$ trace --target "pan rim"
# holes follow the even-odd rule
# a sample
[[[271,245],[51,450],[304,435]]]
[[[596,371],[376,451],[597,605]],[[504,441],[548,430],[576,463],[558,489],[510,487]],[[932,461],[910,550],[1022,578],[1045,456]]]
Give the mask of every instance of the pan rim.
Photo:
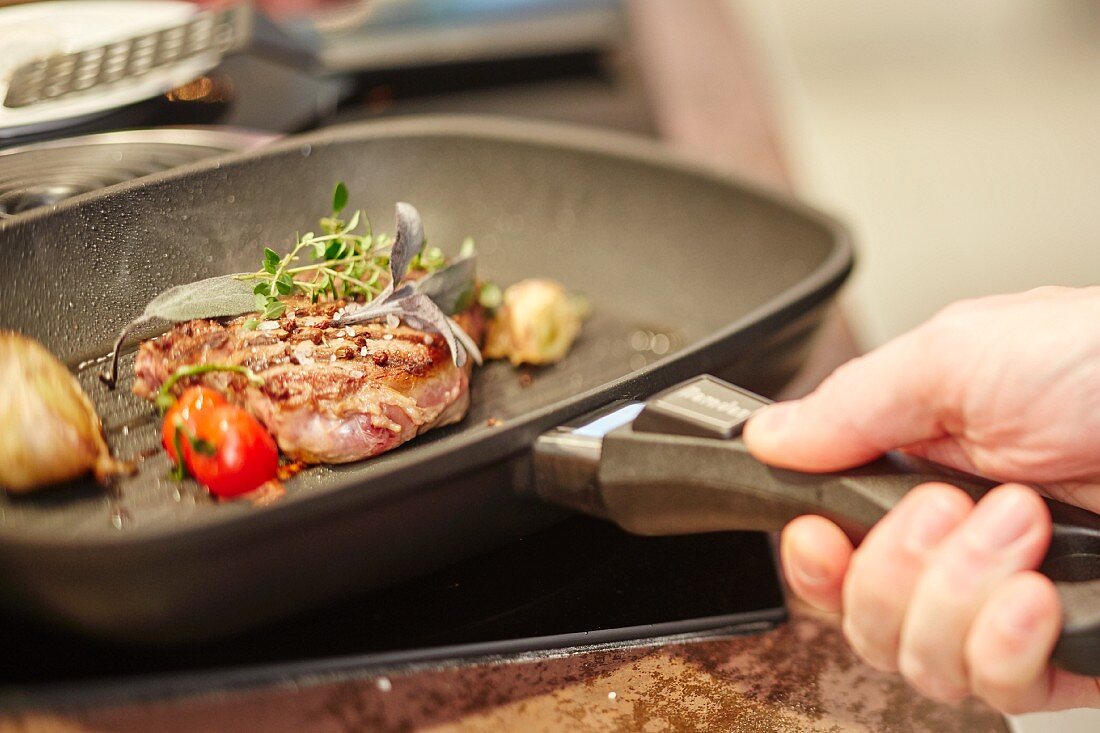
[[[753,342],[756,334],[787,323],[810,308],[828,300],[842,284],[854,265],[854,249],[848,229],[837,219],[773,187],[672,150],[661,143],[635,135],[570,124],[540,122],[484,115],[428,115],[354,123],[288,137],[252,150],[210,158],[101,189],[0,222],[0,230],[28,224],[56,213],[153,185],[174,181],[215,167],[227,172],[253,159],[302,150],[314,145],[394,137],[451,137],[512,142],[628,160],[738,188],[741,193],[780,206],[825,230],[833,246],[814,271],[765,303],[674,354],[662,358],[641,369],[516,417],[490,433],[458,434],[445,441],[423,445],[414,478],[403,466],[388,467],[379,475],[371,477],[372,489],[368,496],[355,490],[363,484],[362,477],[335,478],[325,490],[300,501],[276,503],[260,511],[246,510],[207,514],[184,525],[133,527],[115,534],[52,538],[18,527],[0,527],[0,548],[15,552],[68,553],[85,549],[131,551],[139,545],[147,552],[177,553],[187,546],[202,546],[207,553],[219,542],[239,542],[242,529],[258,533],[277,533],[311,514],[329,515],[388,501],[404,492],[430,486],[455,474],[445,466],[449,455],[476,447],[479,460],[466,470],[508,460],[524,451],[514,444],[527,444],[547,429],[616,399],[641,397],[706,370],[690,356],[724,343]]]

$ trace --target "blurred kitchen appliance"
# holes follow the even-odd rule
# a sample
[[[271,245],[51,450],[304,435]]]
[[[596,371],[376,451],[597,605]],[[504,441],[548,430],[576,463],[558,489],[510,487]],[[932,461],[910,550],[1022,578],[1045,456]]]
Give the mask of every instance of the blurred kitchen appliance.
[[[141,2],[134,0],[93,0],[86,2],[59,1],[26,4],[0,9],[0,56],[0,137],[11,138],[44,130],[57,129],[160,94],[188,82],[215,66],[224,54],[243,44],[249,33],[249,12],[245,5],[231,5],[216,11],[203,11],[191,3],[168,0]]]
[[[225,127],[164,128],[101,133],[60,139],[0,150],[0,220],[77,195],[217,155],[252,149],[278,138],[276,134]]]

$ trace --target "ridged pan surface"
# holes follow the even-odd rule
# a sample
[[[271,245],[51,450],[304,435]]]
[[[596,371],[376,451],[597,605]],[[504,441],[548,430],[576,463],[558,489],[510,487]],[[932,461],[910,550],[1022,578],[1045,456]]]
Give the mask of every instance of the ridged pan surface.
[[[829,297],[848,272],[852,253],[836,225],[808,209],[683,162],[643,141],[567,128],[486,119],[425,118],[352,126],[287,140],[267,148],[145,178],[11,219],[0,226],[0,326],[37,338],[74,369],[98,408],[115,454],[140,461],[140,472],[108,491],[87,482],[19,497],[0,493],[0,546],[74,547],[173,535],[194,541],[258,522],[288,529],[319,506],[327,513],[358,508],[523,451],[537,433],[615,399],[646,395],[679,379],[732,362],[759,337],[776,330]],[[378,459],[343,466],[311,468],[288,482],[285,499],[266,506],[212,500],[191,483],[171,480],[151,405],[130,395],[132,352],[124,360],[121,387],[110,393],[95,377],[115,335],[153,296],[170,286],[218,274],[256,269],[265,244],[283,252],[326,211],[335,181],[347,182],[353,207],[366,209],[376,230],[393,232],[393,203],[407,200],[421,210],[429,242],[453,254],[467,234],[478,242],[480,276],[504,285],[532,275],[556,278],[589,299],[592,314],[569,357],[555,366],[521,372],[499,361],[476,371],[469,414],[461,424],[433,431]]]

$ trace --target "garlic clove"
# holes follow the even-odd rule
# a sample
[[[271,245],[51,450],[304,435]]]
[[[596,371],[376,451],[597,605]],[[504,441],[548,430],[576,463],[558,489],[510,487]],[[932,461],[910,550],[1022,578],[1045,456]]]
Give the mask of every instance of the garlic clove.
[[[36,341],[12,332],[0,331],[0,425],[4,426],[0,439],[0,485],[12,492],[26,492],[39,487],[73,479],[92,472],[101,483],[115,474],[133,472],[132,465],[113,459],[103,436],[101,424],[92,404],[71,372]]]
[[[560,361],[569,351],[581,328],[582,316],[575,300],[560,283],[547,279],[528,279],[510,286],[504,291],[501,304],[489,324],[486,338],[485,357],[493,359],[508,358],[515,367],[523,364],[544,365]]]

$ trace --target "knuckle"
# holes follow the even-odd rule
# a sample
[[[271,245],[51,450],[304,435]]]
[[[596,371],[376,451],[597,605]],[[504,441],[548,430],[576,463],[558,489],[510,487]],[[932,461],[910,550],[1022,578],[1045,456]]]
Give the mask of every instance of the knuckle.
[[[842,631],[849,645],[857,656],[864,662],[875,669],[882,671],[892,672],[897,670],[896,657],[896,649],[885,649],[880,645],[872,643],[868,640],[863,630],[850,614],[846,614],[842,622]]]
[[[1026,291],[1025,295],[1040,299],[1044,299],[1054,297],[1059,297],[1074,292],[1075,289],[1064,286],[1052,285],[1041,285]]]
[[[968,321],[983,311],[987,305],[991,302],[990,298],[973,297],[957,300],[944,306],[933,315],[929,322],[931,324],[941,325],[947,323],[961,321]]]
[[[915,689],[924,696],[936,701],[944,703],[956,703],[964,699],[969,695],[970,691],[967,687],[963,686],[939,673],[926,661],[922,654],[914,650],[906,649],[900,653],[898,664],[899,671],[903,678]]]
[[[956,545],[936,553],[926,569],[923,577],[924,591],[931,599],[942,605],[950,603],[952,599],[971,598],[989,583],[994,567],[996,556],[982,548],[970,546],[965,543],[956,543]]]
[[[936,313],[933,317],[914,331],[917,343],[921,349],[957,348],[963,346],[983,330],[982,326],[989,306],[980,299],[966,299],[949,304]]]
[[[975,664],[975,660],[971,654],[967,656],[970,663],[970,674],[971,686],[975,694],[996,707],[998,702],[1013,696],[1015,689],[1013,685],[1009,684],[998,675],[996,671],[980,663]]]
[[[852,615],[857,616],[861,619],[871,619],[880,624],[890,621],[900,622],[900,618],[904,608],[904,598],[900,596],[883,567],[883,563],[872,560],[864,560],[858,567],[849,571],[847,592],[845,595],[846,607]]]

